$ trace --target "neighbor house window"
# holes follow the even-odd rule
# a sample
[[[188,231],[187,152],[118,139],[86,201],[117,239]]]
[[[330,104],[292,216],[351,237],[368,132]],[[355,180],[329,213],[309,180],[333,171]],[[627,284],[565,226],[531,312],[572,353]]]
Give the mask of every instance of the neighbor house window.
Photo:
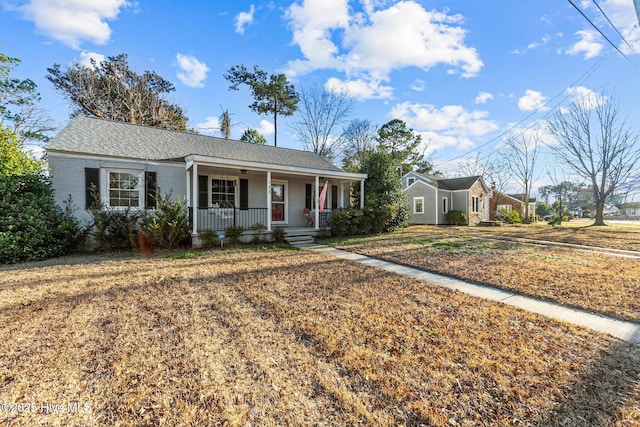
[[[448,197],[443,197],[442,200],[442,212],[443,214],[447,214],[449,210],[448,201]]]
[[[213,207],[228,208],[235,208],[236,196],[235,192],[236,188],[236,184],[235,180],[228,180],[215,178],[211,180],[211,202]]]
[[[424,197],[415,197],[413,200],[413,213],[416,214],[424,214]]]
[[[108,171],[108,201],[110,207],[123,208],[131,207],[138,208],[142,208],[141,173],[132,171]]]
[[[473,213],[477,213],[480,211],[479,206],[479,202],[480,198],[476,196],[473,196],[472,199],[472,211]]]
[[[407,178],[407,186],[408,186],[412,185],[415,181],[415,178],[411,177]]]

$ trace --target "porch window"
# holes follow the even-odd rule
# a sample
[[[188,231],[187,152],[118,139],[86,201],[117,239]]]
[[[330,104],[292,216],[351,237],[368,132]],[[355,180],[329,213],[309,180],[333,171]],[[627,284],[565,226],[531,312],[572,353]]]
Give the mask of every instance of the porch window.
[[[481,199],[477,196],[474,196],[471,198],[472,202],[472,207],[471,211],[474,213],[478,213],[480,211],[479,208],[479,199]]]
[[[286,215],[287,194],[286,191],[286,183],[282,182],[272,182],[271,189],[272,218],[272,222],[284,222],[287,220]]]
[[[449,211],[448,201],[448,197],[443,197],[442,200],[442,212],[443,214],[447,214]]]
[[[121,208],[125,208],[129,207],[138,208],[142,208],[141,189],[141,176],[140,172],[124,171],[108,171],[108,201],[110,207]]]
[[[211,200],[212,206],[216,206],[222,208],[235,208],[236,197],[235,190],[236,184],[235,180],[215,179],[210,180],[212,185],[211,192]]]
[[[413,213],[416,214],[424,214],[424,197],[415,197],[413,200]]]

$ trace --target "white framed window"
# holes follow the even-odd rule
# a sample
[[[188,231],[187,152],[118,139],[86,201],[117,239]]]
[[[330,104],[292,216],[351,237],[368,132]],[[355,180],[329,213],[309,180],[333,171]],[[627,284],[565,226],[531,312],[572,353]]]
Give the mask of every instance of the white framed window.
[[[448,197],[443,197],[442,200],[442,212],[443,214],[447,214],[449,210],[449,206],[448,201],[449,201]]]
[[[287,181],[278,181],[274,180],[271,184],[271,199],[272,217],[271,219],[273,223],[287,223],[288,219],[288,185]]]
[[[480,198],[477,196],[472,196],[471,200],[472,202],[472,207],[471,211],[474,213],[476,213],[480,212],[480,207],[479,209],[480,203]]]
[[[413,200],[413,213],[416,214],[424,214],[424,197],[414,197]]]
[[[219,177],[211,177],[210,180],[211,185],[210,200],[211,206],[222,208],[232,208],[236,207],[236,203],[237,197],[236,192],[237,184],[235,179],[227,179]]]
[[[144,172],[140,170],[120,169],[103,169],[104,178],[103,201],[108,207],[125,209],[128,208],[144,208]]]
[[[503,209],[507,211],[507,212],[511,212],[512,210],[512,205],[499,205],[501,204],[497,205],[497,211],[499,212],[503,210]]]

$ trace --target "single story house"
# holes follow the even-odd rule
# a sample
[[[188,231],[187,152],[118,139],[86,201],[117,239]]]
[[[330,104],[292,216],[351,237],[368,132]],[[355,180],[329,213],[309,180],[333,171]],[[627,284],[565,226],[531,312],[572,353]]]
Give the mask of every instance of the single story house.
[[[146,209],[154,207],[156,191],[185,199],[192,212],[193,237],[206,230],[222,230],[231,225],[241,226],[247,229],[256,224],[263,224],[270,232],[275,225],[287,228],[311,226],[316,230],[325,225],[332,210],[350,206],[350,183],[360,183],[362,207],[366,174],[345,172],[313,152],[269,146],[132,124],[77,116],[46,145],[51,180],[57,203],[61,205],[71,195],[75,205],[81,208],[75,214],[82,220],[90,220],[88,209],[95,200],[93,194],[97,194],[104,206],[119,209]],[[318,196],[326,185],[327,189],[323,212],[317,209]],[[312,226],[306,215],[305,207],[311,211]]]
[[[431,176],[412,171],[402,177],[402,190],[406,196],[409,206],[411,224],[430,224],[437,225],[450,224],[447,213],[452,210],[458,210],[464,212],[468,220],[468,225],[476,225],[489,219],[489,206],[490,192],[481,176],[462,177],[449,179]]]
[[[525,201],[524,203],[525,195],[523,194],[506,194],[493,190],[493,194],[490,203],[490,220],[492,221],[496,220],[497,215],[503,210],[509,212],[514,210],[518,212],[521,219],[525,217]],[[536,198],[530,197],[529,200],[529,212],[530,218],[535,219]]]
[[[640,217],[640,202],[626,202],[628,203],[623,203],[615,206],[618,210],[617,214],[621,215],[626,217],[636,219],[634,218]]]

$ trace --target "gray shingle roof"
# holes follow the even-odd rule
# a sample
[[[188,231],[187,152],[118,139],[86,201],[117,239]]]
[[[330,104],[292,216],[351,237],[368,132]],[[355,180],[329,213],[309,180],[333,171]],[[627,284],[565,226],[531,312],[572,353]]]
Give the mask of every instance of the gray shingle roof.
[[[470,177],[465,177],[445,179],[437,179],[438,187],[444,189],[453,191],[456,190],[463,190],[470,189],[473,185],[480,177],[478,176],[468,176]]]
[[[46,149],[50,151],[56,151],[148,160],[181,160],[190,155],[198,155],[225,159],[283,166],[289,166],[338,172],[340,169],[315,153],[279,147],[268,146],[189,133],[162,129],[81,116],[77,116],[47,144]]]

